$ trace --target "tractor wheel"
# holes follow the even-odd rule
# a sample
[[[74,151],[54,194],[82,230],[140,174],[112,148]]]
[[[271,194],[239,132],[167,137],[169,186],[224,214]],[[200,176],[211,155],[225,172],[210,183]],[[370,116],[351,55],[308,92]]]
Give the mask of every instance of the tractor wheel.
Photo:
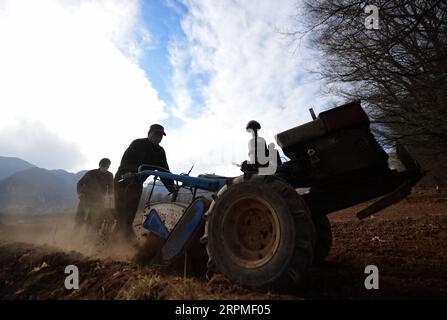
[[[231,185],[223,187],[217,194],[206,215],[207,220],[204,239],[206,240],[210,271],[220,273],[229,279],[243,286],[262,289],[282,288],[299,285],[304,279],[307,271],[312,263],[315,243],[315,233],[313,223],[307,205],[294,189],[280,178],[273,176],[260,176],[256,175],[245,181],[241,177],[234,179]]]
[[[317,217],[313,217],[313,220],[315,228],[316,236],[316,240],[314,258],[314,264],[319,264],[323,263],[329,254],[332,244],[332,235],[331,226],[329,220],[326,216],[319,216]]]

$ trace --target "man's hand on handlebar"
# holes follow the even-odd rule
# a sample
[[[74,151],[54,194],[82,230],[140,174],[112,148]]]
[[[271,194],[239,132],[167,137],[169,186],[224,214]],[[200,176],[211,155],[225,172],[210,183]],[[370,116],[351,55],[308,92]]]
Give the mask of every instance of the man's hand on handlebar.
[[[129,181],[130,179],[134,179],[136,177],[136,173],[130,172],[128,172],[122,175],[120,180],[118,181],[120,182]]]
[[[170,186],[169,187],[168,189],[169,193],[168,195],[174,194],[179,192],[178,191],[180,190],[180,187],[178,185],[174,184]]]

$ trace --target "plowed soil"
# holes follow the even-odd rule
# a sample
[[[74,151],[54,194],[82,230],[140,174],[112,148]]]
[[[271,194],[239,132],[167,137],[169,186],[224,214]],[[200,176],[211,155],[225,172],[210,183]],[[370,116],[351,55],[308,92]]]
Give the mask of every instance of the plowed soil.
[[[73,216],[28,216],[12,217],[3,215],[0,221],[0,299],[407,299],[447,299],[447,195],[437,195],[433,190],[417,189],[406,199],[360,222],[354,215],[358,210],[365,207],[368,203],[331,214],[330,217],[334,239],[332,249],[326,263],[312,269],[304,287],[293,292],[256,292],[245,289],[231,283],[219,274],[208,280],[202,276],[192,276],[188,270],[167,270],[160,267],[139,264],[134,261],[135,249],[128,244],[116,242],[108,246],[94,243],[82,234],[73,232],[71,223]],[[64,285],[66,265],[76,265],[79,270],[79,290],[67,290]],[[379,290],[367,290],[364,285],[366,265],[376,265],[379,270]]]

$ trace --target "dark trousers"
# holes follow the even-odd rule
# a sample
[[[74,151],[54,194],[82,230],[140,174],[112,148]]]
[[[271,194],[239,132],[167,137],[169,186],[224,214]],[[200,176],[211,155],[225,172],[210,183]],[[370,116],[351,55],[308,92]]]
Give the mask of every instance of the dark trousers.
[[[87,207],[85,201],[86,200],[80,199],[80,200],[78,204],[77,210],[75,218],[75,222],[76,226],[80,226],[85,223],[87,212]]]
[[[81,197],[78,205],[77,212],[75,218],[75,226],[79,227],[84,224],[96,231],[99,227],[102,217],[103,219],[104,207],[104,202],[102,198],[98,199],[88,199],[84,197]]]
[[[114,190],[115,192],[115,205],[117,216],[118,229],[126,234],[132,233],[132,225],[135,218],[143,188],[142,183],[122,183],[115,182]]]

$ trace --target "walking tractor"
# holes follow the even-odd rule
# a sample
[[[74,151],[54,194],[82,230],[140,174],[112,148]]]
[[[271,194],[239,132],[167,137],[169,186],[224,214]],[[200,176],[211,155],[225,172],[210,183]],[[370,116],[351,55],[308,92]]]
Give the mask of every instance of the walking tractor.
[[[180,175],[148,169],[142,165],[136,175],[143,180],[150,176],[176,181],[177,187],[191,190],[192,200],[187,204],[177,202],[175,194],[169,202],[151,203],[151,196],[147,202],[142,226],[160,240],[156,255],[164,264],[172,264],[188,255],[207,258],[194,260],[194,264],[202,263],[209,272],[218,273],[243,286],[261,289],[288,287],[302,282],[313,263],[323,261],[329,253],[332,241],[331,230],[327,214],[376,198],[376,202],[357,213],[358,218],[363,219],[404,198],[423,175],[422,171],[403,146],[397,143],[396,154],[403,166],[401,170],[389,168],[388,155],[376,140],[370,130],[370,121],[359,102],[353,102],[320,113],[318,117],[311,111],[312,121],[280,133],[275,136],[276,141],[290,161],[278,164],[276,172],[270,175],[261,175],[259,169],[266,166],[257,162],[241,165],[243,174],[237,177],[227,177],[212,175],[201,175],[194,177],[184,174]],[[197,195],[198,190],[209,191],[209,196]]]

